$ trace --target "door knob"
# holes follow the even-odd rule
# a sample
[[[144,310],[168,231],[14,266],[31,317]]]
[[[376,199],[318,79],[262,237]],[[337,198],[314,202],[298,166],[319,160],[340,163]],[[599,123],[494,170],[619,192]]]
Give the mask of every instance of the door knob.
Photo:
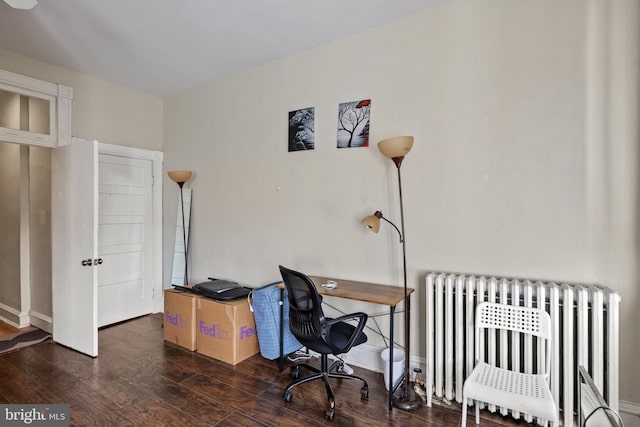
[[[102,258],[98,258],[94,260],[94,265],[99,265],[103,263],[103,259]]]
[[[93,260],[91,259],[84,259],[86,260],[82,260],[81,264],[83,265],[81,266],[91,266],[93,264]]]

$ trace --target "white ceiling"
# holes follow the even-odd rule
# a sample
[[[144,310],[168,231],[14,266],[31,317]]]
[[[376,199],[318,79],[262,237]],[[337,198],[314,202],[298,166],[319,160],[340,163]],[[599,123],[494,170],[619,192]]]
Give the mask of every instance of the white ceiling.
[[[72,69],[153,95],[164,96],[175,94],[215,78],[267,62],[416,12],[444,0],[41,0],[33,10],[15,10],[0,0],[0,47],[53,64]]]

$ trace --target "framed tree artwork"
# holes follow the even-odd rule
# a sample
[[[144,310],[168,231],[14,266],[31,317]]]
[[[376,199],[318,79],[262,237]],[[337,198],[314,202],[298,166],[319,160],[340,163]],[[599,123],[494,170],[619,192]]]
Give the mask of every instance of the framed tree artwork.
[[[337,140],[337,148],[367,147],[369,140],[369,127],[371,99],[344,103],[339,104],[338,113]]]
[[[312,150],[315,148],[314,143],[314,132],[315,110],[314,106],[289,112],[288,150],[290,152],[295,151]]]

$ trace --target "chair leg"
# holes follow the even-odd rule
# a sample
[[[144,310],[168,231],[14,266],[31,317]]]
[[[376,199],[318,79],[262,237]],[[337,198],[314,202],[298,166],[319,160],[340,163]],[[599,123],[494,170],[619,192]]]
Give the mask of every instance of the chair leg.
[[[467,406],[467,399],[465,398],[463,398],[462,407],[461,426],[461,427],[465,427],[466,426]]]
[[[322,371],[321,370],[317,368],[306,363],[298,363],[300,364],[296,364],[293,369],[299,371],[299,367],[303,367],[308,370],[315,373],[319,373]]]
[[[327,374],[327,376],[333,378],[338,378],[342,379],[357,380],[361,381],[363,384],[363,386],[367,386],[368,388],[368,384],[367,381],[360,377],[355,375],[351,375],[339,373],[335,373],[331,372]]]
[[[288,395],[286,394],[291,391],[291,389],[299,385],[312,381],[323,378],[323,373],[319,373],[307,377],[301,378],[298,379],[288,384],[285,389],[284,395]]]
[[[478,400],[475,400],[475,421],[478,426],[480,419],[480,406]]]
[[[328,365],[327,355],[321,355],[321,368],[319,369],[305,363],[297,364],[294,368],[296,374],[294,378],[299,374],[299,367],[304,367],[309,370],[316,373],[310,376],[302,378],[297,378],[284,388],[283,399],[288,402],[292,400],[292,396],[291,389],[301,384],[320,379],[322,379],[325,385],[329,406],[325,413],[326,417],[332,421],[335,413],[335,400],[334,395],[328,378],[333,378],[355,380],[360,380],[363,384],[361,391],[361,398],[367,400],[369,395],[367,381],[360,377],[355,375],[350,375],[339,372],[330,372],[339,364],[335,363]]]
[[[322,378],[325,385],[327,396],[329,403],[329,407],[325,414],[328,419],[332,420],[335,413],[335,400],[333,392],[331,387],[329,383],[329,376],[324,373]]]

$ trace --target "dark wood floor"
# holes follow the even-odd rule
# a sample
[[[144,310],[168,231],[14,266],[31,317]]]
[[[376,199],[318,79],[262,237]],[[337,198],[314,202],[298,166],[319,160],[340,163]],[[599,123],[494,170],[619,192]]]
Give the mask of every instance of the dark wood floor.
[[[356,373],[368,380],[370,389],[368,402],[360,400],[360,387],[357,381],[336,380],[334,387],[337,402],[335,418],[331,421],[325,419],[326,396],[323,385],[317,381],[300,386],[293,390],[293,401],[282,401],[282,390],[290,380],[289,371],[279,372],[277,362],[267,360],[257,355],[239,364],[235,367],[164,342],[162,338],[162,315],[150,315],[104,329],[99,332],[99,358],[93,359],[49,341],[13,352],[0,355],[0,403],[69,403],[71,412],[71,425],[78,426],[305,426],[453,426],[459,424],[459,408],[442,406],[422,407],[412,412],[385,409],[386,393],[381,374],[354,367]],[[496,416],[484,415],[480,425],[486,427],[522,425]]]

